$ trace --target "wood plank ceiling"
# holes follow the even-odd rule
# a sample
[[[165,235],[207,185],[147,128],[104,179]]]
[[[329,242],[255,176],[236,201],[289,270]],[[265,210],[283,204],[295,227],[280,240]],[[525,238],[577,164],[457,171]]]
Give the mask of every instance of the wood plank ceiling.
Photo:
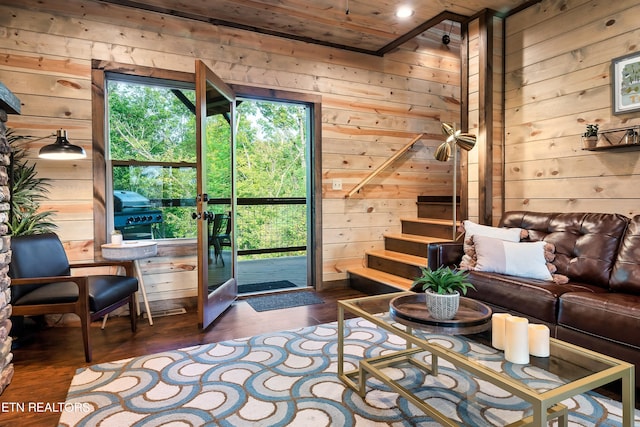
[[[523,0],[236,0],[100,0],[104,2],[163,13],[190,19],[303,41],[381,56],[414,37],[445,20],[463,22],[483,10],[489,9],[505,15],[540,0]],[[407,18],[397,18],[396,9],[403,5],[409,6],[415,12]]]

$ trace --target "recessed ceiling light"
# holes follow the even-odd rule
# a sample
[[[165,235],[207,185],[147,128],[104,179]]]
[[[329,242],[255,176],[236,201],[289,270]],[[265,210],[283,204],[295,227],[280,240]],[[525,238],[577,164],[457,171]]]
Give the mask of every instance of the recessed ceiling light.
[[[415,11],[408,6],[402,6],[398,8],[396,12],[396,16],[400,18],[407,18],[413,15]]]

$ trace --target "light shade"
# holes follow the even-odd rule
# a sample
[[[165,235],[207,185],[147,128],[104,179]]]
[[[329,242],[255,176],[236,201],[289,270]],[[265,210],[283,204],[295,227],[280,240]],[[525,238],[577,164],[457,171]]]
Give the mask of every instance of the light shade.
[[[67,134],[66,130],[60,129],[57,132],[57,138],[55,143],[42,147],[39,153],[39,158],[58,160],[73,160],[86,158],[86,151],[81,147],[70,143],[67,138]]]
[[[434,154],[435,159],[442,162],[448,161],[453,156],[453,188],[452,205],[453,217],[452,240],[456,242],[457,216],[457,169],[456,158],[457,146],[466,151],[470,151],[476,144],[476,136],[468,133],[463,133],[459,130],[455,130],[453,126],[447,123],[441,123],[442,132],[446,136],[446,140],[437,148]]]
[[[451,156],[451,149],[450,144],[455,144],[465,151],[470,151],[476,145],[476,136],[468,133],[463,133],[459,130],[456,131],[453,126],[447,123],[442,123],[441,126],[443,134],[447,137],[446,141],[438,147],[434,157],[440,161],[447,161]],[[445,158],[443,152],[449,153]]]

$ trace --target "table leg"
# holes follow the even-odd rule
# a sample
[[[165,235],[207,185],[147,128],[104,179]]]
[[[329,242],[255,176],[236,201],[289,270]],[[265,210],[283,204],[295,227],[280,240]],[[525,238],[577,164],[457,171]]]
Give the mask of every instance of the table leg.
[[[344,311],[343,307],[339,305],[338,310],[338,376],[342,377],[344,373],[344,365],[343,367],[344,361]]]
[[[145,307],[150,325],[153,325],[153,321],[151,311],[149,307],[146,291],[144,284],[142,273],[140,268],[138,260],[134,260],[134,270],[139,282],[139,289],[142,294]],[[136,303],[136,307],[139,307],[139,304]]]
[[[631,427],[634,425],[635,409],[635,384],[634,377],[635,379],[634,366],[628,370],[622,378],[622,394],[623,416],[622,425],[625,427]]]
[[[568,408],[564,405],[559,403],[546,410],[547,415],[545,419],[543,416],[542,406],[539,407],[541,411],[539,419],[540,419],[540,424],[533,423],[535,415],[528,416],[523,419],[506,425],[505,427],[529,427],[535,425],[541,425],[546,427],[553,419],[557,419],[558,423],[558,427],[568,427]]]

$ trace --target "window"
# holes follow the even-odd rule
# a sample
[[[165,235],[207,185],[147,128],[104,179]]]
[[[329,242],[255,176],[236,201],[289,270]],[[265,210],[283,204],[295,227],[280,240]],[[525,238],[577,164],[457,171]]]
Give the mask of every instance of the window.
[[[135,78],[116,74],[107,74],[108,126],[107,163],[107,180],[113,196],[111,207],[111,228],[121,231],[125,240],[155,238],[196,238],[196,222],[191,219],[196,191],[196,155],[194,102],[195,92],[191,85],[154,79]]]

